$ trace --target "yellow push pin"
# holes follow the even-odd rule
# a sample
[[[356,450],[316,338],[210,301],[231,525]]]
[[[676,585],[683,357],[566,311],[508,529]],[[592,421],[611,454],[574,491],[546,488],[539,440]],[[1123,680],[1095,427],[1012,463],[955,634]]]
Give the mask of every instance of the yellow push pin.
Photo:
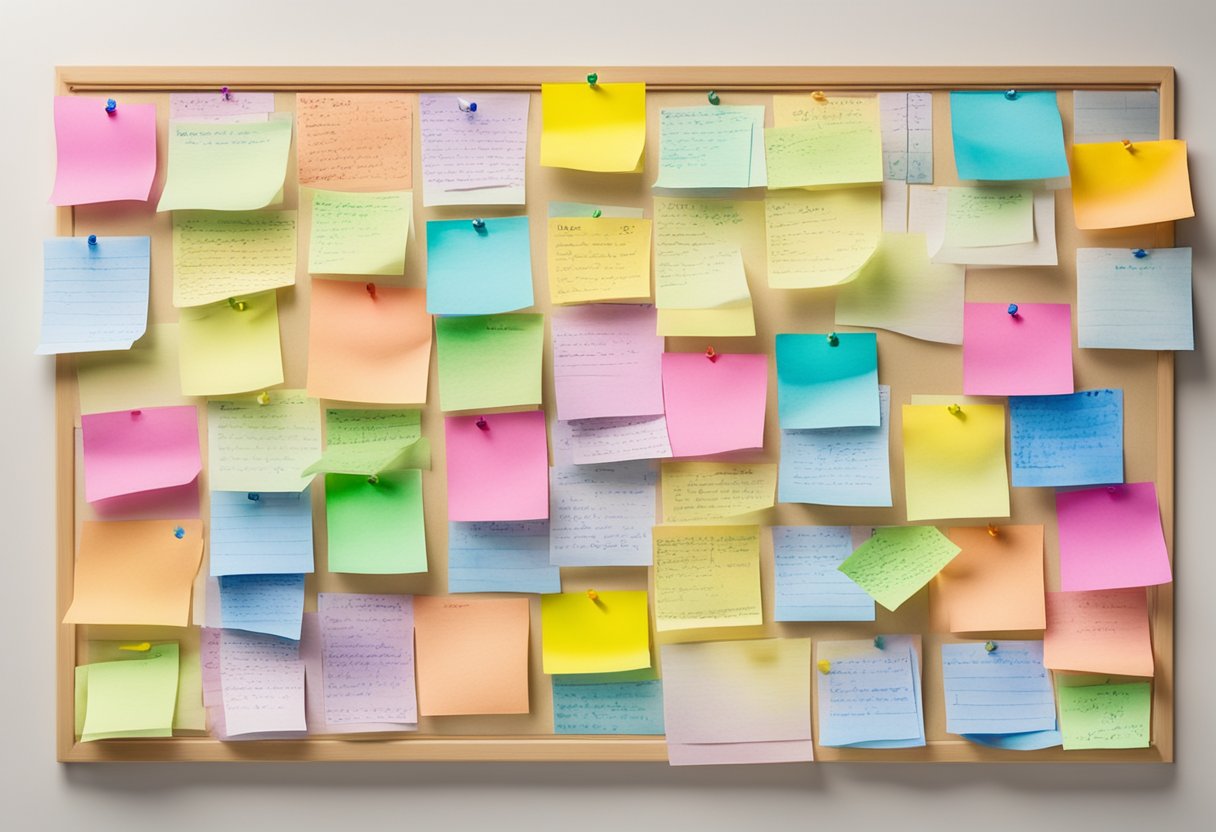
[[[990,523],[987,526],[987,532],[989,536],[995,538],[999,536],[999,531],[997,527]]]
[[[1134,144],[1128,139],[1125,138],[1121,140],[1122,147],[1130,153],[1134,151]]]
[[[146,652],[150,650],[152,646],[150,642],[142,642],[122,645],[117,648],[122,651],[137,652]]]
[[[598,602],[599,598],[598,592],[593,589],[587,589],[586,592],[586,597],[593,602]]]
[[[961,406],[956,403],[954,404],[948,405],[947,409],[949,413],[956,416],[960,416],[962,412]]]
[[[245,311],[247,305],[244,301],[240,301],[235,298],[229,298],[228,303],[231,308],[236,311]]]
[[[829,661],[825,659],[822,659],[817,662],[817,668],[822,674],[826,674],[830,673],[831,666]]]
[[[270,404],[270,397],[268,391],[262,391],[257,397],[258,404],[264,406]]]
[[[820,103],[825,103],[827,100],[827,96],[822,90],[818,90],[811,93],[811,96],[813,100]]]

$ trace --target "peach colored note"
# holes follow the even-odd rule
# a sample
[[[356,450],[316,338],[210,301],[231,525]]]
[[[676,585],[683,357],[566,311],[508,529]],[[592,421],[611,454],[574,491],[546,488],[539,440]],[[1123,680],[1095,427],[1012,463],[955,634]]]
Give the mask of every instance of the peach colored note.
[[[1137,588],[1078,592],[1051,592],[1046,595],[1046,629],[1044,639],[1044,665],[1050,669],[1121,675],[1152,677],[1154,672],[1146,589]]]
[[[396,190],[412,188],[411,140],[412,142],[413,96],[395,93],[355,93],[351,94],[301,94],[297,96],[296,113],[298,122],[297,155],[299,184],[336,190]]]
[[[931,586],[930,606],[934,613],[943,613],[936,623],[953,632],[1036,630],[1045,627],[1044,595],[1044,531],[1041,525],[994,525],[995,535],[990,534],[987,526],[948,528],[947,536],[962,552],[940,572]]]

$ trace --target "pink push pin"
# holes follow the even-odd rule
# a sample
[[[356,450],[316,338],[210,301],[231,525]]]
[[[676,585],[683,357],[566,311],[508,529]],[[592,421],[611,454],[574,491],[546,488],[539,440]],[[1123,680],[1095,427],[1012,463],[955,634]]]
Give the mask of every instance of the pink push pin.
[[[477,428],[483,431],[488,431],[489,427],[488,423],[484,417],[479,417],[475,423]]]

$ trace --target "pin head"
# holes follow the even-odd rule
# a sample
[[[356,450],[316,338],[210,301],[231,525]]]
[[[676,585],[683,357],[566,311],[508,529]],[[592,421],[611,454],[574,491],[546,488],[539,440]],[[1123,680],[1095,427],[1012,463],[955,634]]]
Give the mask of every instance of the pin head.
[[[237,311],[245,311],[247,304],[243,301],[239,301],[235,298],[229,298],[228,303],[231,308]]]
[[[477,110],[477,106],[476,102],[472,102],[458,97],[457,100],[459,110],[468,113],[475,113]]]
[[[988,641],[984,643],[984,650],[990,654],[997,651],[998,647],[996,643],[992,641]]]
[[[882,635],[874,636],[873,643],[874,647],[881,650],[885,648],[885,639]]]
[[[712,345],[707,347],[705,353],[705,357],[712,362],[716,362],[718,355],[714,349]]]
[[[817,662],[817,668],[819,672],[826,675],[826,674],[830,673],[831,666],[829,661],[825,659],[822,659]]]
[[[260,501],[260,494],[251,492],[247,494],[247,499],[251,501],[256,501],[254,502]]]
[[[368,282],[365,287],[367,292],[372,299],[374,299],[377,297],[375,283]]]
[[[1134,150],[1134,146],[1132,142],[1128,139],[1125,138],[1121,140],[1122,147],[1129,152],[1131,152]]]
[[[1018,304],[1012,303],[1007,306],[1007,312],[1010,316],[1017,317],[1019,309]]]
[[[112,116],[116,113],[117,104],[115,100],[111,98],[106,100],[105,110],[108,114]]]
[[[268,391],[262,391],[257,397],[257,403],[262,406],[268,405],[270,402],[270,397]]]
[[[483,431],[489,431],[489,426],[487,421],[484,417],[480,417],[476,420],[475,424],[477,428]]]
[[[184,538],[185,534],[184,527],[178,526],[174,528],[173,533],[176,539],[180,539]]]
[[[1004,92],[1005,99],[1011,101],[1017,99],[1018,93],[1016,89],[1009,89]]]
[[[142,642],[136,643],[119,645],[118,648],[120,651],[133,652],[146,652],[150,651],[152,646],[150,642]]]
[[[225,101],[231,100],[231,95],[229,87],[223,86],[220,91]]]
[[[707,95],[707,99],[711,105],[716,106],[720,104],[720,98],[718,94],[714,90],[710,90]]]
[[[593,210],[592,214],[592,218],[598,218],[602,217],[602,210],[597,208]]]
[[[143,414],[141,410],[135,409],[137,410],[132,410],[130,414],[132,418],[137,418]]]
[[[372,473],[367,479],[367,483],[371,485],[376,485],[379,481],[378,476]]]
[[[827,335],[827,342],[829,346],[834,347],[839,346],[839,338],[837,334],[833,332]]]
[[[484,219],[477,218],[472,220],[472,226],[476,231],[481,232],[485,232],[486,225]]]
[[[989,536],[994,538],[998,537],[999,532],[997,527],[991,523],[987,525],[987,532]]]
[[[95,247],[98,243],[98,239],[96,234],[90,234],[87,239],[88,246]]]
[[[593,87],[597,85],[598,81],[598,73],[592,72],[586,76],[587,83]]]
[[[1140,259],[1146,258],[1148,256],[1148,252],[1142,248],[1132,249],[1132,253],[1135,258]]]
[[[593,589],[586,590],[586,595],[588,599],[594,602],[599,600],[599,596],[597,592]]]
[[[817,102],[825,103],[827,99],[826,94],[821,90],[817,90],[811,93],[811,98]]]
[[[1113,485],[1109,485],[1106,489],[1109,494],[1113,495],[1117,493],[1117,487]]]
[[[956,403],[946,406],[949,413],[956,416],[960,416],[962,412],[961,406]]]

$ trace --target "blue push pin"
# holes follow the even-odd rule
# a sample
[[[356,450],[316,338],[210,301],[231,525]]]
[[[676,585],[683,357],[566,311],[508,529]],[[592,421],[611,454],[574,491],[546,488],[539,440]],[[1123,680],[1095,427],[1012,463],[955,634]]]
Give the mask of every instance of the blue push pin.
[[[1132,249],[1132,254],[1138,259],[1146,258],[1148,254],[1146,250],[1142,248]]]
[[[180,539],[184,538],[185,534],[185,530],[181,526],[177,526],[174,530],[174,534],[175,538]]]
[[[885,649],[885,640],[882,635],[874,636],[873,645],[874,647],[880,650]]]
[[[1005,99],[1010,101],[1014,100],[1018,97],[1018,93],[1016,89],[1007,89],[1004,94]]]
[[[1019,309],[1018,305],[1014,303],[1010,303],[1007,308],[1007,312],[1010,316],[1017,317]]]
[[[111,98],[106,100],[105,110],[109,116],[113,116],[116,112],[117,104],[115,100]]]
[[[256,502],[260,500],[260,493],[247,493],[247,499],[251,501],[255,501]]]
[[[90,234],[87,239],[87,245],[91,247],[96,247],[98,243],[97,235],[93,234]]]
[[[469,101],[458,97],[457,100],[459,110],[463,112],[474,113],[477,111],[477,103]]]

